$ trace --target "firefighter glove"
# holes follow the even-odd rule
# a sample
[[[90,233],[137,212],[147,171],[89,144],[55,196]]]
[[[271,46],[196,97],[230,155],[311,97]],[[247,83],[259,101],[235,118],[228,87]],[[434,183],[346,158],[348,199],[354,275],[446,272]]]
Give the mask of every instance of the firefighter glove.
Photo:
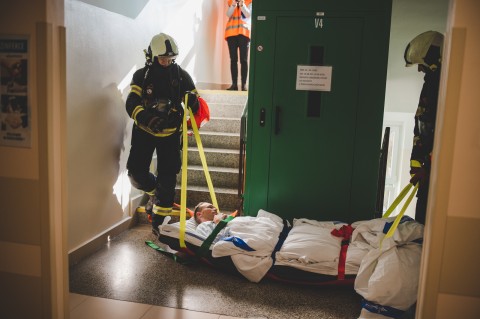
[[[410,173],[411,177],[410,182],[411,184],[415,185],[419,182],[425,181],[427,173],[425,169],[422,167],[411,167]]]
[[[158,133],[162,131],[165,127],[165,119],[164,119],[155,116],[151,118],[147,126],[149,129],[155,133]]]
[[[190,107],[193,113],[196,114],[198,111],[199,107],[199,103],[197,94],[191,92],[187,92],[185,98],[185,99],[187,102],[187,107]],[[188,97],[188,101],[187,99]]]

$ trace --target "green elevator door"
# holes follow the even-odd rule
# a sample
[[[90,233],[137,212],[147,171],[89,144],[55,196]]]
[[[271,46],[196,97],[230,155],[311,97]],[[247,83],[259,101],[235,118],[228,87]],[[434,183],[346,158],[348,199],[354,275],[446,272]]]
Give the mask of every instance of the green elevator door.
[[[362,35],[363,19],[358,17],[332,17],[316,18],[301,16],[277,17],[275,48],[273,106],[272,115],[273,131],[271,136],[268,195],[268,207],[271,211],[280,213],[285,217],[299,216],[319,219],[351,220],[354,213],[350,203],[356,132],[356,124],[359,96],[360,66],[362,47]],[[308,91],[296,89],[298,65],[319,65],[332,67],[330,91]],[[297,207],[308,207],[308,211],[299,212]]]

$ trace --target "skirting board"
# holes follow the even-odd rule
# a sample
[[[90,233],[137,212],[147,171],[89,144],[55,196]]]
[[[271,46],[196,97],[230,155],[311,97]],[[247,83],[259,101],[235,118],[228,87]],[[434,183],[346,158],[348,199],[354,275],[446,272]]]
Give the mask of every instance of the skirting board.
[[[90,240],[84,243],[78,247],[72,250],[68,253],[69,267],[73,266],[85,258],[89,256],[104,247],[109,240],[109,239],[118,235],[131,227],[135,219],[131,217],[127,217],[127,218],[119,222]]]
[[[86,242],[71,250],[68,254],[69,263],[69,267],[73,266],[85,258],[89,256],[105,246],[108,241],[111,238],[118,235],[124,231],[135,226],[138,222],[138,217],[135,211],[142,201],[143,195],[137,195],[130,200],[130,216],[122,220],[108,229]]]

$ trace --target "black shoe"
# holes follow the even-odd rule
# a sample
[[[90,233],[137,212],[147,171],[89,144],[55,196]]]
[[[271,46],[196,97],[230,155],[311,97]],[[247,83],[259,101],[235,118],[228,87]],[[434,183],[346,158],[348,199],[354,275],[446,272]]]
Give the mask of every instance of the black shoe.
[[[152,233],[158,238],[160,234],[159,231],[159,226],[162,225],[163,222],[165,218],[165,216],[163,216],[153,213],[152,216]]]
[[[160,235],[158,228],[156,228],[152,227],[152,234],[158,239]]]
[[[242,85],[242,89],[241,87],[242,91],[247,91],[247,89],[246,85]]]
[[[238,86],[236,85],[231,85],[230,87],[225,90],[233,91],[237,91],[238,90]]]

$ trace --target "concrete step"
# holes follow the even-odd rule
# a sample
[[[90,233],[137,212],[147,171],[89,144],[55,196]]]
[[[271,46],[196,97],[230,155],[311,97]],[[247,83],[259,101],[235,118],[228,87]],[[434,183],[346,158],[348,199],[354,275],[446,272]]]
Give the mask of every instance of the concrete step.
[[[239,209],[241,201],[238,195],[238,191],[235,189],[215,187],[214,189],[220,211],[231,212]],[[187,189],[187,207],[194,207],[200,202],[212,202],[209,191],[207,186],[203,187],[199,186],[188,186]],[[176,192],[175,202],[180,204],[180,187],[177,187]]]
[[[209,166],[235,168],[237,171],[239,167],[239,150],[233,149],[212,148],[208,148],[204,147],[204,151],[207,164]],[[188,147],[188,165],[202,165],[199,152],[197,147]]]
[[[240,147],[240,133],[212,132],[204,131],[200,131],[200,137],[203,147],[213,148],[234,149],[238,150]],[[195,147],[197,146],[194,135],[188,137],[188,147]]]
[[[240,118],[235,118],[215,117],[211,117],[209,122],[204,125],[204,126],[200,128],[200,132],[206,131],[209,132],[219,132],[236,133],[240,132],[240,125],[241,121]]]
[[[207,103],[216,103],[237,104],[244,105],[247,100],[248,96],[248,92],[238,91],[216,90],[199,90],[199,93],[203,99],[204,98]]]
[[[243,113],[244,109],[244,104],[239,104],[219,103],[208,103],[210,111],[210,116],[212,117],[235,118],[240,119]]]
[[[207,168],[214,188],[220,187],[221,188],[227,188],[238,189],[238,181],[239,173],[238,169],[222,167],[217,167],[211,166]],[[202,166],[194,165],[189,165],[187,171],[187,186],[208,186],[204,171]],[[177,185],[180,186],[181,184],[181,171],[177,176]]]

